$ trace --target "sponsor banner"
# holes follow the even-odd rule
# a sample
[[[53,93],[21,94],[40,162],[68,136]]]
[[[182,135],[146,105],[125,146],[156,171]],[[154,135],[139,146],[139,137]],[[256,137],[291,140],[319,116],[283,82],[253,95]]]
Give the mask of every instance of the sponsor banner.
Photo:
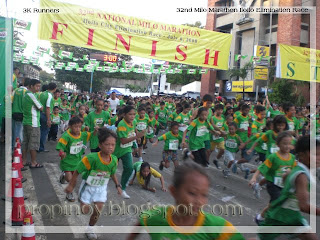
[[[162,23],[116,14],[109,13],[96,9],[87,8],[82,6],[48,0],[40,0],[40,8],[46,8],[60,9],[59,13],[40,14],[39,18],[38,35],[39,39],[64,44],[100,50],[114,53],[130,55],[167,61],[218,69],[227,70],[228,66],[229,55],[232,38],[231,34],[217,32],[181,25],[175,25]]]
[[[268,68],[266,67],[258,66],[254,68],[254,79],[259,80],[268,80]]]
[[[254,50],[255,50],[254,53],[255,51],[255,56],[265,57],[270,56],[270,48],[265,46],[263,46],[255,45]]]
[[[27,30],[30,30],[31,28],[31,22],[24,21],[22,20],[15,19],[14,18],[13,23],[14,28],[19,28]]]
[[[71,52],[64,51],[60,50],[58,56],[63,59],[63,58],[67,58],[72,59],[73,53]]]
[[[39,46],[37,47],[37,51],[45,53],[45,54],[49,54],[50,52],[50,48],[47,48]]]
[[[281,78],[295,80],[307,81],[320,82],[320,50],[313,49],[279,44],[278,49],[278,53],[276,73],[276,77]]]
[[[21,40],[14,40],[14,46],[21,48],[26,48],[27,44],[27,43]]]
[[[232,88],[232,92],[243,92],[243,81],[244,83],[244,88],[245,92],[253,92],[254,90],[254,81],[250,80],[252,81],[245,81],[239,80],[241,81],[232,81],[232,85],[231,90]]]

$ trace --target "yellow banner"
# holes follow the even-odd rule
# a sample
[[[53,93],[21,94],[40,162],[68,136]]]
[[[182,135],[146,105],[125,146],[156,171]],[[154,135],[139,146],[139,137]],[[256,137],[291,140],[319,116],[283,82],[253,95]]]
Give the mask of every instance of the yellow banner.
[[[256,68],[255,66],[254,73],[254,79],[259,80],[267,80],[268,78],[268,69],[267,67],[257,66]]]
[[[280,56],[277,63],[277,77],[282,78],[295,80],[310,81],[320,82],[320,50],[318,50],[307,48],[279,44],[279,50]],[[311,61],[311,67],[309,66]]]
[[[239,81],[232,81],[232,92],[243,92],[243,81],[241,80]],[[244,88],[245,92],[253,92],[254,86],[254,81],[244,81],[244,86],[245,86]]]
[[[48,0],[41,0],[40,5],[42,9],[49,9],[54,13],[40,14],[39,18],[38,35],[38,39],[64,44],[100,50],[110,52],[162,60],[211,68],[227,70],[228,68],[229,52],[233,35],[180,25],[167,24],[116,14],[108,13],[103,11],[65,3]]]

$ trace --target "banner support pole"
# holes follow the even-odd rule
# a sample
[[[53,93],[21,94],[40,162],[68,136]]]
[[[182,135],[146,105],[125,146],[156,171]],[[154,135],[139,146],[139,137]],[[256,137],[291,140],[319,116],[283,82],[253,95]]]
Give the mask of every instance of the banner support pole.
[[[91,72],[91,76],[90,89],[90,95],[92,93],[92,89],[93,77],[93,71]]]

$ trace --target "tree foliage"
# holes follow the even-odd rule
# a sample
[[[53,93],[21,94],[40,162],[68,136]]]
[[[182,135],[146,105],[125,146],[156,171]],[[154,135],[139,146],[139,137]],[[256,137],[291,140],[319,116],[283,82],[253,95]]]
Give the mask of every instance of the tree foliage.
[[[70,71],[56,69],[56,79],[62,83],[69,82],[76,85],[79,90],[84,91],[89,91],[90,88],[91,74],[90,72],[78,72],[74,70]],[[133,80],[146,80],[147,78],[146,74],[141,74],[133,72],[127,73],[119,73],[121,72],[114,73],[94,71],[93,76],[93,83],[92,88],[93,92],[104,91],[105,84],[103,78],[111,78]],[[82,59],[83,55],[88,55],[91,53],[95,53],[108,54],[108,53],[90,49],[60,44],[52,43],[52,50],[57,56],[60,50],[71,52],[73,52],[73,57],[76,58]],[[132,60],[131,56],[120,54],[118,56],[118,66],[120,67],[123,61],[130,61]],[[88,61],[80,61],[80,60],[76,62],[79,64],[79,67],[83,67]],[[60,62],[69,62],[72,60],[62,60],[58,57],[55,59]]]
[[[279,104],[282,104],[286,102],[290,102],[292,103],[296,106],[301,106],[305,104],[305,100],[303,96],[300,94],[298,88],[306,84],[305,82],[299,81],[293,81],[285,79],[278,79],[272,83],[271,87],[273,91],[273,92],[269,94],[269,98],[271,102]]]

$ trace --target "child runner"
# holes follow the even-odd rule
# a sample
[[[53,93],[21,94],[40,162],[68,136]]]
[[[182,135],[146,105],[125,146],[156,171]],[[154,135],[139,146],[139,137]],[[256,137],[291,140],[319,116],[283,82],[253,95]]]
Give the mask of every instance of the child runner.
[[[243,143],[240,137],[236,134],[237,128],[237,124],[233,122],[228,124],[229,133],[226,135],[224,143],[225,145],[224,157],[224,161],[225,169],[222,170],[224,177],[228,177],[230,175],[230,171],[229,169],[231,166],[234,161],[235,163],[236,154],[238,151],[244,147]]]
[[[144,107],[141,105],[138,109],[138,114],[135,119],[137,133],[138,132],[144,131],[146,135],[146,132],[147,128],[151,125],[148,118],[144,115],[146,115],[146,111]],[[142,162],[143,162],[142,153],[143,149],[143,145],[146,143],[146,139],[145,135],[139,139],[137,140],[138,144],[138,151],[139,161]]]
[[[198,109],[197,118],[191,122],[189,127],[183,132],[182,146],[185,147],[187,146],[185,141],[187,133],[190,132],[189,137],[190,138],[189,145],[190,150],[191,150],[194,157],[195,162],[196,162],[201,165],[206,167],[208,166],[208,162],[206,150],[205,145],[205,140],[209,138],[208,136],[209,134],[209,129],[213,134],[217,135],[221,133],[215,131],[211,124],[207,121],[208,112],[206,108],[202,107]]]
[[[250,125],[249,120],[250,119],[248,115],[249,114],[250,106],[246,104],[243,104],[241,107],[241,114],[237,115],[234,120],[234,121],[237,125],[237,133],[241,139],[244,144],[248,139],[248,129]],[[246,170],[241,164],[243,163],[239,162],[239,166],[241,170],[245,172],[245,177],[249,175],[249,172],[250,170],[246,168]],[[241,157],[243,158],[245,154],[245,149],[242,149],[241,152]],[[233,169],[237,167],[237,163],[236,162]]]
[[[165,140],[163,141],[165,141],[163,153],[162,152],[163,160],[160,162],[159,169],[163,171],[163,167],[169,168],[170,166],[170,161],[174,162],[173,163],[176,168],[179,164],[177,157],[177,151],[182,141],[182,136],[179,132],[179,124],[176,122],[172,122],[171,125],[171,131],[168,132],[159,137],[155,143],[151,145],[153,146],[157,146],[159,141]]]
[[[299,135],[299,123],[295,116],[296,110],[295,111],[295,106],[291,103],[285,103],[283,109],[284,109],[286,120],[287,118],[288,126],[289,130],[293,136],[298,137]]]
[[[217,147],[218,151],[218,155],[217,153],[216,159],[213,160],[214,165],[219,169],[220,169],[220,167],[218,161],[223,155],[224,153],[225,146],[224,142],[224,138],[220,136],[212,135],[211,142],[211,149],[212,153]],[[222,104],[219,104],[215,105],[215,110],[213,118],[212,116],[213,124],[220,129],[220,133],[222,133],[222,135],[225,135],[225,132],[221,130],[225,124],[225,120],[222,116],[222,115],[224,108]]]
[[[153,109],[148,109],[149,122],[149,126],[147,132],[146,139],[150,141],[152,144],[153,142],[153,138],[155,137],[155,133],[157,128],[159,125],[158,121],[156,120],[154,116],[155,114]]]
[[[117,136],[112,131],[105,128],[100,128],[98,134],[99,147],[102,151],[89,154],[82,159],[78,164],[69,184],[65,190],[67,194],[72,193],[77,181],[78,176],[82,173],[82,181],[79,190],[79,194],[80,206],[83,214],[88,214],[90,209],[89,205],[94,204],[94,210],[91,216],[88,227],[86,230],[86,234],[89,239],[97,239],[97,237],[93,230],[93,226],[97,223],[101,212],[107,199],[107,187],[110,177],[114,182],[119,195],[122,191],[115,174],[117,169],[118,161],[117,157],[112,154],[115,148]]]
[[[64,185],[65,181],[70,182],[72,175],[76,169],[77,165],[81,160],[82,155],[84,154],[86,143],[89,141],[91,134],[90,132],[81,132],[82,123],[81,119],[77,117],[73,117],[69,122],[69,129],[60,138],[56,148],[59,152],[59,155],[61,159],[60,164],[60,169],[62,170],[62,174],[60,176],[60,183]],[[67,194],[66,199],[74,203],[75,199],[72,192]]]
[[[67,130],[69,119],[70,121],[70,105],[69,107],[67,99],[63,99],[62,102],[61,106],[60,104],[61,114],[61,131],[62,133]]]
[[[192,114],[191,116],[190,111],[191,109],[190,104],[186,103],[185,103],[183,107],[183,111],[175,118],[175,121],[179,123],[179,131],[181,135],[182,135],[185,130],[186,130],[189,125],[191,120],[192,120]]]
[[[155,178],[159,178],[161,183],[161,190],[165,192],[166,190],[163,177],[160,173],[155,170],[156,169],[151,168],[148,162],[137,162],[133,164],[133,176],[129,183],[129,185],[133,185],[134,180],[136,176],[140,185],[141,185],[143,189],[153,192],[157,191],[156,190],[155,188],[152,188],[148,185],[150,185],[151,175],[155,177]]]
[[[89,131],[91,132],[95,130],[95,128],[99,128],[104,126],[105,122],[106,124],[110,118],[110,114],[107,112],[103,111],[104,105],[104,100],[102,99],[97,99],[96,102],[96,110],[93,112],[89,113],[85,119],[85,125],[89,127]],[[99,146],[98,135],[97,137],[96,135],[91,137],[90,142],[90,146],[91,152],[98,152],[100,151]]]
[[[174,240],[178,239],[185,240],[192,239],[196,240],[205,239],[244,240],[243,236],[235,229],[231,223],[220,217],[209,214],[203,210],[204,205],[207,204],[210,185],[210,180],[206,171],[200,166],[192,162],[188,162],[175,168],[173,178],[173,182],[169,189],[171,194],[175,200],[175,206],[170,206],[158,207],[155,209],[141,213],[137,226],[145,226],[147,230],[149,226],[163,226],[164,230],[160,233],[149,233],[152,240],[162,240],[160,239]],[[214,226],[221,227],[221,231],[217,233],[207,233],[203,227],[207,226]],[[136,239],[138,233],[133,233],[126,239],[131,240]],[[227,233],[222,232],[225,226],[230,227],[232,231]],[[170,232],[166,232],[166,228],[174,229],[174,233]],[[178,226],[190,226],[189,230]]]
[[[292,135],[288,132],[281,132],[276,139],[276,143],[279,148],[279,151],[268,156],[266,160],[260,165],[258,169],[253,176],[249,183],[250,187],[254,186],[260,173],[266,178],[267,182],[267,190],[270,197],[270,203],[279,198],[282,188],[284,187],[283,182],[283,176],[289,168],[290,169],[296,166],[295,156],[290,153],[292,149]],[[256,216],[255,220],[258,225],[263,219],[267,210],[269,209],[269,204],[261,213]]]
[[[133,145],[134,141],[144,136],[145,132],[146,131],[136,132],[136,126],[134,121],[136,112],[133,106],[129,105],[124,107],[123,112],[124,116],[122,120],[117,124],[117,134],[118,136],[115,150],[114,155],[121,159],[123,164],[123,170],[121,178],[122,196],[124,198],[129,199],[130,197],[125,190],[133,169],[132,150]]]
[[[157,110],[156,115],[158,116],[157,119],[159,123],[159,127],[162,129],[166,129],[167,127],[167,120],[169,113],[168,115],[168,111],[165,107],[165,102],[161,102],[160,104],[160,108]],[[158,133],[157,131],[156,136]]]
[[[310,149],[310,136],[304,136],[297,140],[295,151],[299,157],[299,161],[298,165],[294,167],[286,178],[283,189],[278,199],[270,203],[270,207],[265,215],[265,220],[259,225],[264,226],[298,226],[309,226],[307,220],[303,217],[301,213],[310,214],[310,209],[311,207],[309,202],[310,186],[310,182],[316,182],[310,175],[310,160],[311,156]],[[317,236],[313,233],[305,233],[298,236],[292,236],[286,235],[286,239],[292,239],[294,238],[316,240]],[[271,240],[275,239],[282,234],[274,233],[272,234],[259,234],[259,239],[264,240]],[[316,149],[316,166],[320,168],[320,144],[317,140]],[[316,208],[316,215],[320,216],[320,208]]]
[[[59,126],[61,122],[61,118],[60,111],[58,106],[55,106],[53,109],[53,113],[51,115],[51,122],[52,122],[48,136],[48,141],[52,140],[55,141],[57,140],[57,136],[59,128]]]

